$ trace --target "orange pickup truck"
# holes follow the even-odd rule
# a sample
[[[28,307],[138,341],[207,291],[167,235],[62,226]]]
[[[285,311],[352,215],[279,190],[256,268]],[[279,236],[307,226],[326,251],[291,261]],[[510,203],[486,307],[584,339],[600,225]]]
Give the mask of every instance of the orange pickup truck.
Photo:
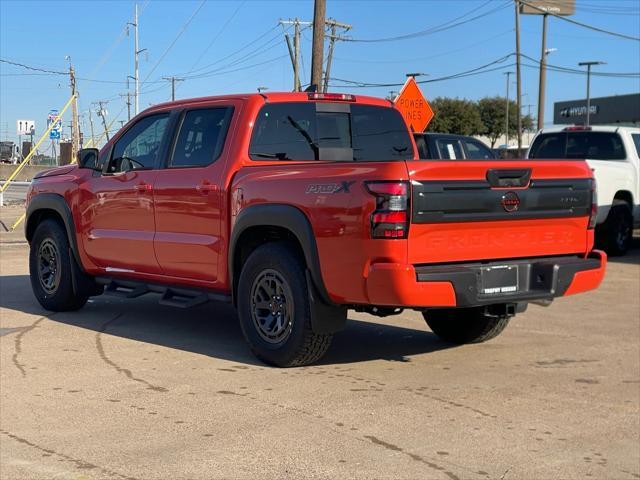
[[[254,353],[265,362],[280,366],[305,365],[318,359],[327,351],[333,334],[344,328],[349,308],[382,316],[400,313],[405,308],[421,311],[430,328],[445,340],[458,343],[481,342],[499,335],[513,315],[524,310],[529,302],[549,303],[553,298],[596,289],[605,274],[606,255],[592,248],[596,212],[596,191],[590,167],[580,160],[420,160],[411,134],[399,111],[389,101],[370,97],[328,93],[268,93],[199,98],[155,105],[128,122],[101,150],[85,149],[79,153],[78,164],[55,169],[35,177],[28,195],[26,236],[31,245],[30,268],[34,295],[47,310],[79,310],[89,297],[103,293],[133,298],[149,293],[159,294],[162,305],[187,308],[211,300],[234,302],[245,337]]]

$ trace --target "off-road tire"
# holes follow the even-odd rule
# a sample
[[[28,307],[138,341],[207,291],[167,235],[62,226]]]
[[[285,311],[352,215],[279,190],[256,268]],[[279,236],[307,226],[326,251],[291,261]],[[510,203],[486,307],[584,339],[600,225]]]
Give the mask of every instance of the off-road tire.
[[[244,335],[253,353],[265,363],[281,367],[303,366],[314,362],[321,358],[329,348],[332,338],[331,334],[318,334],[313,331],[311,321],[311,307],[303,260],[297,255],[294,246],[285,242],[274,242],[260,246],[251,253],[242,267],[237,292],[237,305],[240,323]],[[264,338],[256,318],[254,296],[256,283],[269,271],[287,284],[291,298],[285,300],[293,309],[293,313],[290,317],[290,333],[278,343],[271,343]]]
[[[72,268],[69,243],[65,229],[59,222],[53,219],[46,219],[37,226],[32,239],[29,257],[30,276],[32,289],[37,300],[46,310],[58,312],[78,310],[84,306],[89,297],[76,295],[74,292],[72,276]],[[41,281],[41,274],[39,261],[43,245],[55,253],[55,261],[57,276],[52,287],[47,290]]]
[[[511,317],[507,316],[489,316],[484,314],[484,309],[480,308],[464,308],[462,309],[436,309],[423,312],[423,316],[427,324],[436,335],[445,341],[456,344],[482,343],[498,336],[507,326]]]
[[[633,220],[630,209],[626,204],[619,204],[612,207],[608,215],[606,220],[602,226],[603,244],[605,251],[611,256],[621,256],[626,254],[631,244],[633,232]]]

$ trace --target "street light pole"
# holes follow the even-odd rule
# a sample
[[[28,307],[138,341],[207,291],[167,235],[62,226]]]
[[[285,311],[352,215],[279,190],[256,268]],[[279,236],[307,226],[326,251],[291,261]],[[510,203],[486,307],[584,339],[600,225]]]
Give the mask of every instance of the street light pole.
[[[590,87],[591,67],[594,65],[603,65],[607,62],[597,61],[588,61],[586,62],[581,62],[577,65],[582,66],[587,66],[587,103],[586,120],[585,125],[587,128],[590,124],[590,108],[591,104],[590,91]]]
[[[517,113],[517,132],[518,156],[522,148],[522,129],[521,106],[521,69],[520,46],[520,0],[515,0],[515,16],[516,50],[516,67],[517,93],[516,97]]]
[[[539,71],[539,81],[538,104],[537,125],[537,129],[540,130],[543,128],[544,118],[544,105],[545,99],[546,77],[546,59],[547,53],[546,44],[547,16],[546,12],[543,16],[542,37],[542,44]]]
[[[508,150],[509,134],[509,91],[510,75],[515,73],[511,71],[503,72],[506,76],[506,94],[505,129],[505,157]]]

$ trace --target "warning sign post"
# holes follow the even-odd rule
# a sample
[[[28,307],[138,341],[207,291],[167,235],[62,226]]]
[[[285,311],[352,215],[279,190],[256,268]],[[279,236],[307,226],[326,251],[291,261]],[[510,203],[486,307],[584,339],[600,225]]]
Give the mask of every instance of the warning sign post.
[[[407,122],[414,132],[423,132],[426,128],[433,117],[434,113],[426,98],[423,95],[418,85],[413,77],[409,77],[406,82],[395,101],[396,108],[400,110]]]

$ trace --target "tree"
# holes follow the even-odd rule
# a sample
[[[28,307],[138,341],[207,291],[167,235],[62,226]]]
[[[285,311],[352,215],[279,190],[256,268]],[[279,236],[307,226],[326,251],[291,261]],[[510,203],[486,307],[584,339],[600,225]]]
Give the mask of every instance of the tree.
[[[478,101],[478,108],[482,122],[484,126],[484,133],[488,136],[491,143],[491,148],[494,148],[499,137],[505,134],[505,117],[506,99],[503,97],[486,97]],[[509,100],[509,134],[513,139],[517,134],[517,105],[515,101]],[[522,132],[533,127],[533,120],[529,115],[521,116]]]
[[[476,103],[468,100],[455,98],[438,97],[430,103],[435,115],[428,127],[427,131],[465,135],[477,135],[484,132],[484,127],[481,120],[480,112]]]

